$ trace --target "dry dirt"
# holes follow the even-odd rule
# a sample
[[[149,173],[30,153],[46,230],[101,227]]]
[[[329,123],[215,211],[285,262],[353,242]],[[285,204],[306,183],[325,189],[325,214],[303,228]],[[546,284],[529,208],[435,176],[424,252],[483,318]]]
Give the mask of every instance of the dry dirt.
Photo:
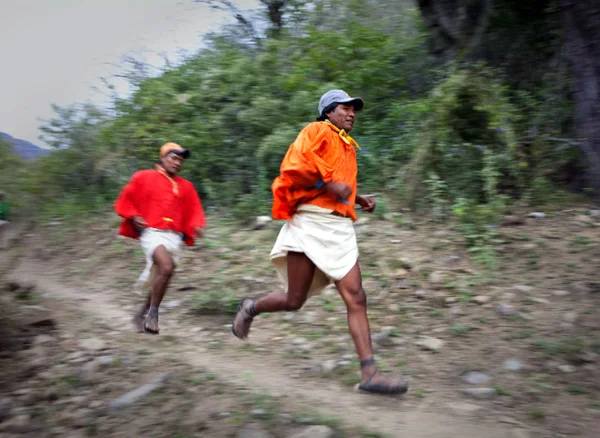
[[[389,398],[356,393],[357,360],[347,331],[344,304],[331,288],[294,314],[261,315],[255,322],[248,343],[237,340],[230,333],[231,314],[241,296],[258,296],[280,288],[267,256],[281,224],[273,223],[261,230],[244,230],[237,224],[211,216],[206,240],[187,250],[163,305],[160,336],[154,337],[135,333],[129,317],[143,298],[130,289],[144,262],[136,242],[115,237],[117,218],[110,216],[79,224],[60,221],[37,227],[2,254],[7,290],[0,295],[3,301],[0,409],[0,436],[29,436],[286,437],[290,436],[381,437],[593,437],[600,423],[600,324],[599,313],[600,220],[588,206],[578,205],[570,209],[547,211],[544,218],[527,220],[525,225],[498,228],[495,257],[488,255],[485,261],[499,264],[495,272],[474,263],[465,248],[462,235],[451,226],[403,216],[380,220],[362,215],[356,226],[377,358],[383,370],[411,380],[411,391],[403,397]],[[158,377],[163,378],[151,393],[120,409],[110,408],[120,396]]]

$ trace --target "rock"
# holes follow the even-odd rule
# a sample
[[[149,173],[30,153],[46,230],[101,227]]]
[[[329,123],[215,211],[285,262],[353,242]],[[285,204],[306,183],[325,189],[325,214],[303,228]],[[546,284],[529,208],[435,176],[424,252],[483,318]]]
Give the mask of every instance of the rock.
[[[390,243],[394,244],[398,244],[402,242],[401,240],[397,239],[392,239],[394,240],[390,240]]]
[[[492,378],[488,375],[480,372],[469,372],[462,376],[463,380],[467,383],[474,385],[478,385],[489,381]]]
[[[594,209],[591,210],[590,209],[588,213],[590,217],[596,218],[600,217],[600,210]]]
[[[511,438],[530,438],[531,436],[529,432],[525,429],[519,428],[515,428],[511,430]]]
[[[250,415],[254,417],[264,417],[267,415],[267,411],[266,410],[261,408],[256,408],[258,409],[252,409],[254,410],[250,411]]]
[[[307,344],[307,342],[306,338],[295,338],[292,342],[293,345],[299,346]]]
[[[497,312],[501,315],[506,317],[508,316],[515,315],[516,313],[514,306],[504,303],[498,303],[496,307]]]
[[[79,344],[83,349],[91,351],[99,351],[103,350],[107,347],[106,346],[104,341],[98,338],[89,338],[79,341]]]
[[[335,360],[325,360],[321,365],[324,374],[329,373],[333,371],[339,367],[339,363]]]
[[[99,364],[100,368],[104,368],[108,367],[112,365],[116,362],[116,358],[113,356],[102,356],[95,361]]]
[[[401,279],[399,278],[404,278],[408,275],[408,271],[404,269],[398,269],[394,274],[394,278]]]
[[[79,377],[83,383],[94,383],[100,379],[98,373],[101,367],[100,363],[95,360],[85,364],[82,368],[79,373]]]
[[[445,297],[444,301],[444,305],[446,306],[450,306],[458,302],[458,298],[456,297]]]
[[[479,305],[483,305],[488,303],[490,301],[490,297],[482,295],[478,295],[480,296],[475,296],[472,301]]]
[[[448,273],[443,271],[435,271],[430,274],[429,279],[430,282],[435,285],[439,285],[444,284],[448,277]]]
[[[545,213],[541,212],[533,212],[528,214],[528,217],[536,219],[542,219],[546,217]]]
[[[562,365],[560,365],[557,367],[561,372],[566,373],[571,373],[575,371],[576,369],[574,366],[566,364]]]
[[[1,423],[6,420],[9,416],[13,405],[12,399],[8,397],[3,397],[1,398],[0,399],[0,423]]]
[[[172,300],[162,305],[166,308],[169,309],[173,309],[177,308],[181,306],[182,302],[181,300]]]
[[[404,290],[409,289],[409,285],[406,279],[402,278],[395,283],[394,288],[398,290]]]
[[[555,290],[551,293],[555,296],[559,297],[563,297],[569,295],[569,292],[565,290]]]
[[[513,285],[510,289],[510,291],[518,293],[526,294],[530,294],[533,293],[534,289],[533,287],[525,285],[520,285],[516,284],[518,285]]]
[[[273,220],[270,216],[257,216],[255,222],[253,229],[255,230],[259,230],[264,228],[270,224]]]
[[[259,425],[251,424],[242,427],[238,432],[237,438],[273,438],[273,435],[265,431],[258,426]]]
[[[398,304],[394,303],[393,303],[389,305],[388,308],[390,311],[395,313],[399,311],[400,310],[400,306]]]
[[[444,341],[437,338],[431,337],[426,337],[416,342],[416,345],[423,349],[435,352],[439,352],[444,345]]]
[[[169,373],[164,373],[152,379],[149,383],[145,384],[138,388],[125,394],[117,399],[113,400],[109,405],[109,409],[114,411],[122,409],[135,403],[147,396],[147,395],[161,387],[168,379]]]
[[[458,263],[461,259],[461,257],[460,256],[452,255],[454,256],[449,256],[444,259],[443,262],[447,264],[453,264]]]
[[[567,289],[570,292],[576,294],[584,294],[589,293],[593,290],[584,283],[580,282],[578,283],[574,283],[568,286]]]
[[[392,338],[390,337],[389,333],[383,332],[382,333],[378,333],[373,335],[372,338],[373,342],[374,342],[383,347],[389,347],[394,346],[394,342]]]
[[[531,301],[538,304],[550,304],[550,301],[546,299],[537,297],[533,297],[532,296]]]
[[[335,431],[328,426],[320,425],[314,425],[316,426],[311,426],[304,429],[290,436],[290,438],[333,438],[335,435]]]
[[[525,224],[525,220],[521,217],[513,215],[507,215],[509,216],[505,216],[501,224],[501,226],[516,226]]]
[[[451,315],[455,317],[461,316],[464,313],[461,307],[457,306],[453,306],[455,307],[451,307],[450,312]]]
[[[34,429],[30,416],[26,414],[20,414],[0,424],[0,431],[6,431],[4,432],[23,434],[32,432]]]
[[[523,365],[521,361],[517,359],[507,359],[504,363],[504,369],[508,370],[509,371],[520,371],[523,367]]]
[[[40,335],[38,335],[34,338],[33,343],[33,345],[42,345],[55,342],[56,340],[52,336],[44,334]]]
[[[456,414],[461,415],[469,415],[473,414],[482,409],[482,407],[474,404],[463,402],[455,402],[448,405],[449,410]]]
[[[573,220],[581,225],[591,225],[594,221],[595,220],[591,217],[587,215],[577,215]]]
[[[488,400],[493,399],[496,395],[496,390],[493,388],[470,388],[466,389],[462,389],[460,392],[472,398],[480,400]]]
[[[578,320],[579,316],[577,313],[578,312],[571,311],[566,313],[565,313],[562,318],[564,322],[570,323],[573,324]]]
[[[56,323],[51,311],[48,309],[41,306],[25,306],[25,315],[23,319],[24,324],[28,326],[41,327],[52,327],[56,325]]]
[[[419,289],[414,292],[414,296],[419,299],[424,299],[426,296],[426,292],[424,290],[420,289]]]

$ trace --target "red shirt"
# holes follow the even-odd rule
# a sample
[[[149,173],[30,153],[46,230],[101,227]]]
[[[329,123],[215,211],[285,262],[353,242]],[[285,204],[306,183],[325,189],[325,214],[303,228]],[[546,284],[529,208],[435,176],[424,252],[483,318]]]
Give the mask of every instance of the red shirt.
[[[191,246],[194,242],[196,227],[205,227],[206,222],[200,199],[194,187],[191,182],[178,176],[173,179],[179,189],[175,191],[172,183],[167,177],[156,170],[143,170],[135,173],[129,182],[122,190],[114,205],[116,213],[125,219],[120,226],[119,234],[128,237],[138,239],[139,235],[131,219],[136,216],[141,216],[146,222],[148,227],[176,231],[184,234],[185,245]]]

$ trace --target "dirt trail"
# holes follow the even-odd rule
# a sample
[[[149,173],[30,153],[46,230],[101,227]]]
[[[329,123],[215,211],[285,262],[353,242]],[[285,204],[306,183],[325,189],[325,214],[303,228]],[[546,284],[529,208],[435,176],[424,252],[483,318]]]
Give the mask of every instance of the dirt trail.
[[[509,438],[517,436],[510,426],[489,421],[475,423],[472,418],[433,410],[425,399],[421,404],[410,406],[401,398],[384,398],[356,393],[338,385],[324,385],[322,380],[309,378],[297,379],[290,376],[279,356],[251,352],[207,349],[202,346],[210,340],[202,337],[176,336],[176,345],[170,353],[177,351],[179,359],[195,367],[201,367],[215,372],[223,380],[235,384],[250,384],[271,394],[284,396],[286,403],[301,409],[310,409],[326,415],[338,417],[345,425],[358,429],[366,428],[393,437],[429,438],[448,437],[468,437]],[[100,324],[121,332],[125,336],[135,336],[127,331],[131,328],[130,313],[117,304],[123,293],[108,289],[102,294],[85,293],[85,286],[80,290],[64,286],[56,276],[41,272],[45,269],[26,255],[10,276],[16,279],[35,283],[45,297],[56,300],[55,307],[64,310],[74,307],[90,317],[89,327],[93,332],[93,324]],[[161,339],[139,335],[139,345],[152,349]],[[192,328],[169,321],[169,331],[191,333]],[[270,334],[256,330],[258,336],[262,338]]]

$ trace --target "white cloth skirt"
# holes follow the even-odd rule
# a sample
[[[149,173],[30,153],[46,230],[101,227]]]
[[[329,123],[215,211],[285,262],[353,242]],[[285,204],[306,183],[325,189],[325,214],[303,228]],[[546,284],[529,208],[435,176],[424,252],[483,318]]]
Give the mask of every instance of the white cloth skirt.
[[[154,278],[157,273],[157,266],[155,266],[153,259],[153,255],[156,249],[162,244],[172,257],[174,263],[178,265],[183,243],[181,234],[175,232],[171,230],[164,230],[152,228],[146,228],[140,237],[141,248],[146,258],[146,265],[144,270],[136,282],[135,286],[135,290],[140,292],[150,287]]]
[[[332,282],[343,279],[358,261],[358,249],[354,227],[351,219],[331,214],[331,210],[307,204],[300,206],[295,214],[282,228],[270,255],[275,268],[287,291],[288,284],[287,255],[288,251],[304,253],[316,266],[314,277],[309,292],[309,296],[316,295]]]

